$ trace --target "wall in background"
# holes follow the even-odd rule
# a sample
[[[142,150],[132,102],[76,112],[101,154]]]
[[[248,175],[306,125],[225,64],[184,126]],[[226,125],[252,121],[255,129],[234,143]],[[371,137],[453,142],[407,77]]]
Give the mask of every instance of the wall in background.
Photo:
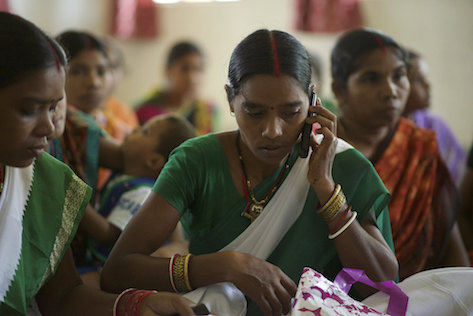
[[[164,60],[169,46],[179,39],[192,39],[202,46],[207,56],[207,72],[202,94],[215,100],[222,109],[222,130],[236,127],[233,119],[229,114],[223,87],[226,81],[226,72],[232,48],[246,35],[258,28],[273,28],[289,31],[311,50],[320,54],[325,61],[325,70],[323,94],[331,95],[328,56],[338,34],[312,34],[293,31],[294,12],[292,0],[241,0],[240,2],[201,4],[185,4],[163,5],[158,8],[160,36],[153,40],[118,41],[124,51],[128,66],[128,74],[119,87],[117,96],[131,105],[155,84],[164,84]],[[424,55],[431,68],[431,80],[433,91],[433,110],[445,118],[464,147],[469,147],[473,139],[473,90],[470,86],[473,76],[473,0],[363,0],[361,4],[366,25],[386,32],[402,43],[415,49]],[[11,0],[13,11],[31,20],[54,36],[67,28],[76,28],[88,30],[100,35],[107,34],[110,6],[110,0]]]

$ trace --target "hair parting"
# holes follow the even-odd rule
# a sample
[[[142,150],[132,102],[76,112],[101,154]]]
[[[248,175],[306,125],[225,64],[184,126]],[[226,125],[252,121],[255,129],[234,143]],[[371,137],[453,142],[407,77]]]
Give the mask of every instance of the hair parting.
[[[275,72],[276,77],[279,77],[280,75],[280,70],[279,59],[276,44],[274,37],[272,32],[269,32],[272,48],[274,60]]]

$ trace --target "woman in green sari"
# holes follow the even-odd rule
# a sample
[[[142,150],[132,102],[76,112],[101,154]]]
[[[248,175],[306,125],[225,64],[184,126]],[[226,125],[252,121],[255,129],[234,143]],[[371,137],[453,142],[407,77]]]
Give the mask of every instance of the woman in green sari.
[[[39,312],[43,315],[133,315],[193,314],[190,308],[192,303],[174,294],[140,290],[130,290],[118,296],[100,291],[83,285],[76,271],[69,246],[91,195],[91,189],[64,164],[44,152],[48,138],[55,130],[52,118],[59,103],[64,102],[65,56],[59,45],[31,23],[17,16],[0,11],[0,110],[2,114],[0,118],[0,315],[16,316]]]
[[[280,315],[289,312],[297,282],[304,266],[309,266],[332,278],[343,267],[363,269],[375,281],[394,279],[397,274],[397,263],[393,253],[387,206],[389,195],[372,166],[358,151],[336,137],[336,116],[319,105],[309,107],[311,72],[309,58],[305,49],[292,35],[280,31],[258,30],[247,37],[236,47],[231,57],[226,88],[230,109],[234,113],[239,130],[197,137],[184,143],[173,152],[155,184],[153,192],[126,228],[104,266],[101,285],[106,290],[118,292],[129,286],[150,287],[166,290],[186,291],[219,282],[231,282],[249,298],[248,314]],[[166,240],[180,219],[189,234],[191,255],[168,258],[152,258],[149,254]],[[299,158],[299,137],[305,123],[317,125],[317,135],[310,138],[310,151],[308,158]],[[308,113],[316,115],[308,118]]]

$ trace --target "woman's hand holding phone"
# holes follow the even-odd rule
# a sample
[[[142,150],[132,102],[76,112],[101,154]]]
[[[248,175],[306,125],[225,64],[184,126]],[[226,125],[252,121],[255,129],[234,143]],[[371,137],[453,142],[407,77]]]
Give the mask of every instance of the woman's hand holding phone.
[[[315,130],[317,134],[322,134],[324,139],[318,144],[315,139],[315,135],[311,135],[310,140],[310,145],[313,150],[311,154],[309,164],[308,179],[315,191],[321,203],[322,204],[328,200],[332,192],[335,185],[332,175],[332,167],[338,141],[337,134],[337,116],[327,109],[321,106],[321,101],[317,97],[316,106],[309,106],[309,113],[313,114],[307,118],[306,123],[311,125],[316,124],[321,126]]]
[[[301,145],[299,151],[299,156],[302,158],[306,158],[308,155],[309,148],[312,129],[312,124],[306,122],[303,127],[301,138]],[[313,86],[311,86],[310,97],[310,102],[308,114],[308,118],[314,116],[314,112],[311,112],[311,108],[315,108],[318,97],[317,99],[317,93],[313,90]]]

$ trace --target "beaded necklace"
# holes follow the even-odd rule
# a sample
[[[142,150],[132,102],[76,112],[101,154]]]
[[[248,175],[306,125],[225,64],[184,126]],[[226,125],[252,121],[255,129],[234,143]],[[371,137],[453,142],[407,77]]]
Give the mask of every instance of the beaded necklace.
[[[285,172],[289,167],[290,158],[292,154],[292,150],[286,159],[284,166],[281,171],[276,181],[268,191],[262,200],[258,201],[255,196],[251,186],[250,180],[248,179],[241,151],[238,140],[239,138],[239,130],[236,137],[236,143],[237,153],[238,153],[242,171],[242,180],[246,203],[246,208],[240,215],[247,218],[252,222],[260,215],[264,207],[277,189],[279,183],[283,176]]]

